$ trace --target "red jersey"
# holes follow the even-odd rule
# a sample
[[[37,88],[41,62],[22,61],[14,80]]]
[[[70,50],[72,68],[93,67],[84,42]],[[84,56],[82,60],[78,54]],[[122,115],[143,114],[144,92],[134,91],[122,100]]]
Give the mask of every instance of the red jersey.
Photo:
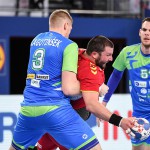
[[[99,87],[104,83],[105,79],[104,71],[88,58],[84,56],[85,49],[79,49],[78,66],[78,68],[77,77],[80,82],[80,90],[83,91],[92,91],[100,93],[99,92]],[[74,109],[78,109],[86,106],[85,105],[83,98],[78,99],[80,100],[71,101],[71,103]]]
[[[78,71],[77,75],[79,82],[80,80],[80,85],[81,91],[92,91],[99,92],[99,87],[103,84],[105,79],[104,72],[104,71],[95,65],[96,64],[87,58],[82,54],[86,51],[82,49],[79,49],[79,56],[78,67]],[[65,150],[67,149],[63,147],[52,138],[49,134],[45,134],[38,142],[37,148],[39,149],[37,150],[41,150],[56,149],[59,145],[59,147],[61,150]],[[71,103],[74,109],[79,109],[85,107],[85,104],[83,98],[79,98],[81,99],[75,100],[76,101],[71,100]]]

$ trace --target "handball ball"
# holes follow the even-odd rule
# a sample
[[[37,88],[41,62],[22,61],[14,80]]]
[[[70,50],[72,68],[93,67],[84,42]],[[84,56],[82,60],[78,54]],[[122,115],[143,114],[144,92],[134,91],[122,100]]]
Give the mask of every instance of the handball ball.
[[[136,135],[133,137],[131,137],[137,140],[142,140],[140,141],[147,139],[149,137],[150,133],[150,124],[148,120],[144,118],[136,118],[134,127],[130,129],[132,130],[131,131]]]

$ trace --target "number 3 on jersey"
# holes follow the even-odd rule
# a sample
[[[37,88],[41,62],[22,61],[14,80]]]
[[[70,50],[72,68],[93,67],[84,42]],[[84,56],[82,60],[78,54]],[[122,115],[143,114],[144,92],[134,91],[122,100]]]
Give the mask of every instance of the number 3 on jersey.
[[[34,52],[33,56],[32,65],[32,69],[35,70],[41,70],[43,68],[44,62],[45,53],[45,49],[38,49]]]

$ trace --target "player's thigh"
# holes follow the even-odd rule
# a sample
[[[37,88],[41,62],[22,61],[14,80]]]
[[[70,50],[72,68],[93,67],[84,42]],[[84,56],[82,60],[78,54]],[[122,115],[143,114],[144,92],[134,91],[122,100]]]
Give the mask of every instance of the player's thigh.
[[[13,146],[12,148],[12,144],[9,149],[10,150],[16,150]]]
[[[36,127],[37,122],[34,120],[38,120],[34,118],[37,118],[35,117],[27,117],[21,114],[19,114],[18,118],[14,131],[13,135],[13,139],[12,144],[14,148],[19,149],[26,149],[26,148],[34,146],[40,137],[44,134],[43,131],[44,130],[37,130]]]
[[[101,146],[99,145],[101,144],[97,144],[97,145],[90,149],[91,150],[102,150]]]
[[[150,150],[150,145],[146,145],[142,144],[143,145],[136,146],[132,146],[132,150]]]
[[[95,146],[99,143],[94,133],[87,123],[74,111],[72,107],[63,107],[59,108],[50,113],[51,119],[50,121],[54,121],[50,128],[49,129],[49,134],[53,136],[54,140],[55,138],[57,142],[61,144],[65,147],[69,149],[81,149],[79,148],[86,149],[90,147],[92,147],[91,148]],[[52,117],[53,116],[55,117]]]

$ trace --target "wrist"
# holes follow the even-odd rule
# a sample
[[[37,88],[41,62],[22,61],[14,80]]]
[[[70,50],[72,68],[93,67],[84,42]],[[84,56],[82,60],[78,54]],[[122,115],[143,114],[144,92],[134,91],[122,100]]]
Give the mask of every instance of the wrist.
[[[121,125],[121,121],[123,118],[122,117],[115,114],[112,114],[109,120],[109,124],[110,123],[114,125],[119,127]]]

